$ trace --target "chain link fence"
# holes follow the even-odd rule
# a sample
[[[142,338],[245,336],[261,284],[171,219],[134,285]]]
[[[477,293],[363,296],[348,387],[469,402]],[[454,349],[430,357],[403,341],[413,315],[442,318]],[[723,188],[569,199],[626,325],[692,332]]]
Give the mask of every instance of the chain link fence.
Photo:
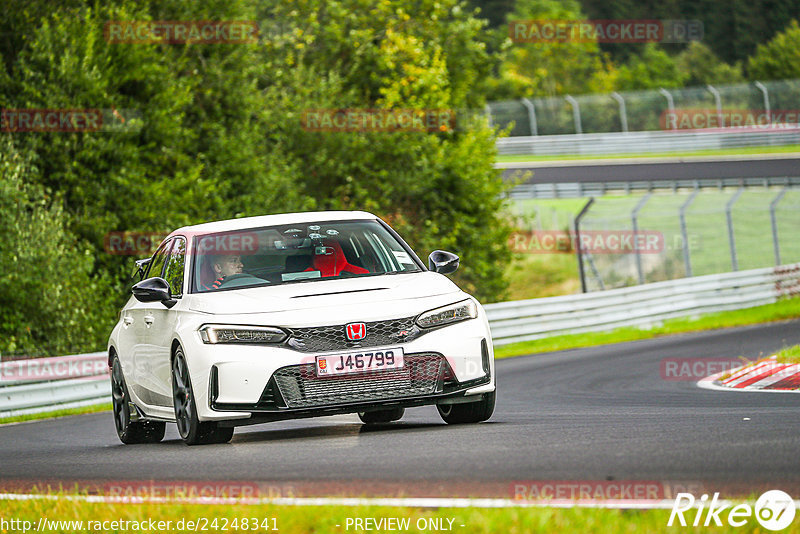
[[[575,223],[576,251],[583,270],[585,291],[592,291],[687,277],[781,265],[800,261],[800,241],[797,237],[797,230],[800,226],[800,191],[795,189],[767,190],[731,189],[720,191],[697,190],[693,192],[655,193],[622,197],[603,197],[596,199],[582,217]]]
[[[493,125],[510,129],[510,136],[528,136],[717,128],[749,126],[772,126],[800,123],[797,113],[800,108],[800,80],[784,80],[676,89],[664,89],[559,97],[525,99],[489,103],[488,108]]]

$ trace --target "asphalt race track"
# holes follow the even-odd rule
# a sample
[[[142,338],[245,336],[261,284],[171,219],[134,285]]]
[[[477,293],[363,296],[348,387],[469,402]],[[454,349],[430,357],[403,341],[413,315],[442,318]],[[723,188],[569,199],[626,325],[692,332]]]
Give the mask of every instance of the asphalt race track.
[[[511,480],[658,480],[697,481],[711,489],[736,486],[741,490],[780,484],[785,488],[800,488],[800,418],[800,394],[723,392],[699,389],[693,381],[669,381],[661,378],[660,361],[672,357],[755,357],[788,344],[800,344],[800,320],[780,323],[677,336],[497,361],[499,393],[497,409],[489,423],[446,427],[433,406],[408,410],[403,421],[367,430],[354,416],[329,417],[238,428],[231,444],[187,448],[179,439],[174,425],[168,425],[167,436],[162,444],[125,446],[116,439],[110,412],[0,427],[0,477],[7,487],[9,481],[56,480],[149,480],[304,481],[319,489],[334,481],[349,483],[360,492],[366,491],[365,480],[410,492],[449,487],[452,494],[490,493],[507,497]]]
[[[775,155],[770,157],[746,158],[669,158],[665,161],[656,162],[636,159],[583,162],[578,161],[566,162],[538,162],[534,164],[516,163],[502,165],[507,167],[503,173],[505,179],[530,171],[534,175],[527,183],[559,183],[618,182],[707,179],[744,178],[757,178],[795,176],[800,175],[800,159],[795,155]]]

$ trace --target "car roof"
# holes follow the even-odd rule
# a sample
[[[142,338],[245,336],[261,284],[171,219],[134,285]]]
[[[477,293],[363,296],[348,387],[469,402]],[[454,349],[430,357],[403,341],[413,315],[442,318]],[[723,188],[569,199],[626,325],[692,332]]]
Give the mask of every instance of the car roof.
[[[200,234],[238,230],[276,225],[292,224],[296,223],[301,224],[322,221],[357,220],[373,220],[379,218],[373,214],[362,211],[318,211],[316,212],[308,212],[275,214],[217,221],[182,227],[174,231],[169,235],[191,234],[195,235]]]

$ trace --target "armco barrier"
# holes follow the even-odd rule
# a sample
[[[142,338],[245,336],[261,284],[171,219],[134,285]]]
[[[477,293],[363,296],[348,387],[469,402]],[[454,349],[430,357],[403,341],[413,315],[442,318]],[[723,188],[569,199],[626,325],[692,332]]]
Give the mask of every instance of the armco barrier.
[[[93,353],[46,358],[12,360],[0,362],[0,417],[28,414],[101,403],[109,401],[111,391],[106,351]]]
[[[536,339],[559,334],[601,331],[623,326],[647,326],[669,318],[745,308],[774,302],[780,297],[800,295],[800,263],[790,265],[711,275],[654,283],[625,288],[574,295],[534,299],[485,305],[495,345]],[[16,360],[0,363],[0,417],[110,401],[110,383],[105,351],[88,354],[31,360]]]
[[[687,278],[582,294],[489,304],[485,306],[489,318],[494,345],[501,345],[515,342],[533,340],[560,334],[601,331],[624,326],[648,326],[670,318],[745,308],[774,302],[781,296],[800,295],[800,264]]]
[[[622,132],[505,137],[497,140],[496,144],[499,154],[554,155],[647,153],[736,148],[755,146],[780,146],[800,143],[800,127],[793,125],[782,129],[760,128],[734,128],[723,130],[647,131],[633,132]]]

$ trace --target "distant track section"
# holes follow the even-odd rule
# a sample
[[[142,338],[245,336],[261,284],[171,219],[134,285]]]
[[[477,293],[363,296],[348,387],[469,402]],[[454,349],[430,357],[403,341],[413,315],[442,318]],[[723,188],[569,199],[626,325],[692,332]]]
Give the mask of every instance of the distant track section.
[[[606,160],[500,163],[495,166],[503,169],[504,180],[524,176],[525,171],[533,174],[524,182],[530,184],[542,184],[606,182],[649,182],[686,180],[775,178],[776,177],[800,177],[800,155],[784,155],[727,158],[648,158],[624,160]]]

